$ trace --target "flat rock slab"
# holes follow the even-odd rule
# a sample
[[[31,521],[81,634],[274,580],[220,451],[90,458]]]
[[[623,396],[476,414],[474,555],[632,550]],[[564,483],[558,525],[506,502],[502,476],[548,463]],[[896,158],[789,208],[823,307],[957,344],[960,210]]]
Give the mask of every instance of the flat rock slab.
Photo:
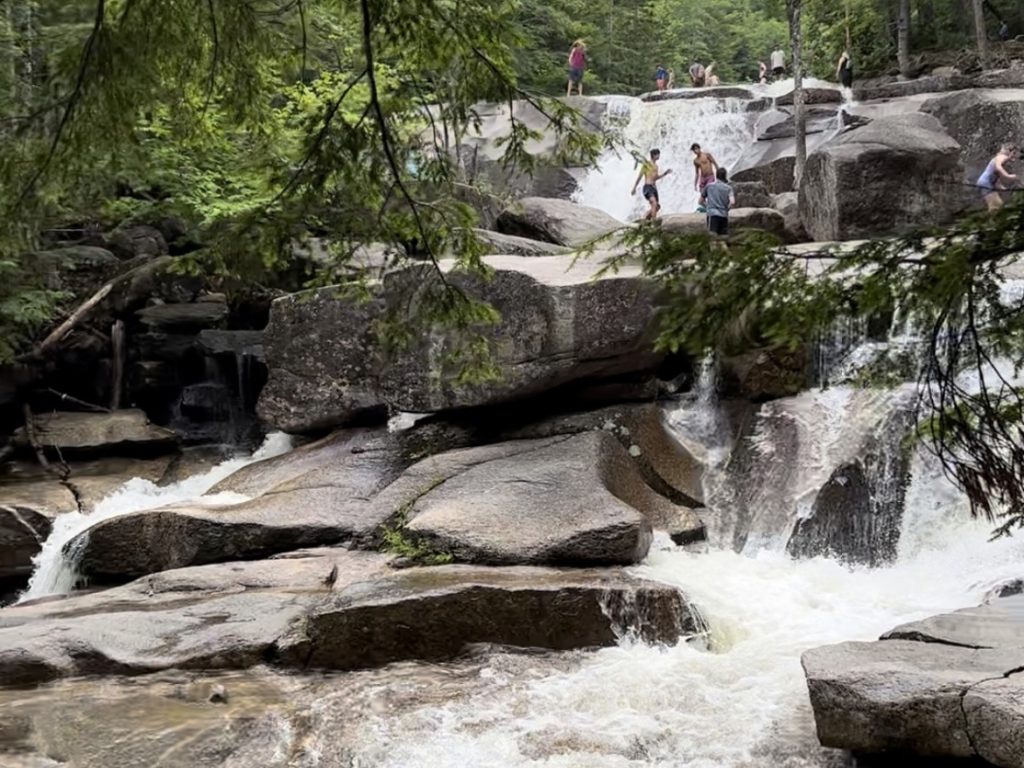
[[[981,650],[904,640],[889,640],[875,643],[848,643],[809,650],[802,657],[820,742],[825,746],[867,752],[904,751],[923,756],[965,758],[977,756],[972,744],[978,735],[970,731],[961,701],[977,684],[1002,678],[1024,668],[1024,650]],[[1023,762],[997,764],[1019,767]]]
[[[478,240],[487,248],[491,254],[500,255],[533,256],[540,256],[561,255],[568,253],[568,249],[564,246],[525,237],[478,229],[474,233]]]
[[[782,214],[772,208],[737,208],[730,211],[730,230],[732,234],[745,230],[760,230],[784,240],[786,234],[785,219]],[[692,213],[688,214],[669,214],[660,219],[662,230],[669,233],[683,236],[699,234],[708,232],[707,218],[705,214]]]
[[[627,225],[601,210],[557,198],[526,197],[514,203],[499,215],[496,224],[498,231],[507,235],[513,235],[575,248],[581,247],[606,236]]]
[[[128,449],[151,448],[166,448],[174,445],[177,439],[172,431],[150,424],[144,412],[137,409],[125,409],[107,413],[73,412],[59,412],[35,416],[35,436],[42,447],[84,453],[115,453]],[[23,427],[16,432],[15,441],[19,446],[28,446],[28,440]]]
[[[645,102],[654,102],[703,98],[751,100],[755,98],[753,92],[747,89],[733,86],[713,86],[705,88],[695,88],[673,89],[662,92],[651,92],[641,95],[640,99]]]
[[[903,639],[982,649],[1024,649],[1024,596],[1019,594],[995,600],[986,604],[928,618],[923,620],[902,625],[885,634],[882,639]]]
[[[214,494],[233,493],[251,497],[238,503],[196,502],[119,515],[99,522],[67,545],[76,554],[78,572],[102,584],[160,571],[229,560],[259,558],[302,547],[342,544],[377,550],[394,531],[434,553],[450,554],[459,562],[498,564],[629,564],[646,556],[654,528],[665,530],[678,541],[692,542],[705,537],[699,514],[700,463],[666,433],[660,411],[654,406],[633,406],[544,420],[497,437],[502,442],[444,451],[446,445],[473,445],[487,437],[440,421],[389,434],[384,428],[343,430],[281,456],[244,467],[211,489]]]
[[[563,650],[614,644],[628,631],[650,642],[675,643],[682,636],[698,632],[698,624],[680,593],[671,587],[638,579],[616,569],[563,571],[527,567],[498,569],[462,566],[390,571],[387,556],[338,550],[317,550],[288,558],[252,563],[228,563],[165,573],[110,590],[56,601],[44,601],[0,610],[0,679],[11,685],[31,685],[64,676],[144,673],[165,669],[240,669],[268,662],[291,668],[317,667],[353,669],[409,659],[446,660],[462,653],[470,643],[487,643]]]
[[[931,757],[966,758],[979,757],[1001,768],[1024,768],[1024,596],[1013,596],[980,606],[905,624],[886,634],[880,642],[846,643],[806,651],[802,659],[821,743],[825,746],[865,752],[902,752]]]
[[[400,312],[429,274],[415,268],[386,276],[376,299],[362,303],[331,288],[286,296],[274,302],[264,341],[269,377],[257,409],[264,420],[288,433],[310,433],[344,425],[389,406],[406,412],[424,413],[495,404],[536,396],[567,385],[653,371],[662,357],[653,351],[652,338],[656,285],[633,268],[596,280],[601,263],[564,256],[497,256],[484,259],[495,272],[489,280],[453,273],[449,280],[478,300],[485,301],[500,313],[500,323],[483,331],[493,344],[491,361],[497,370],[496,379],[477,383],[460,383],[452,356],[461,342],[438,328],[428,332],[399,355],[384,356],[375,326],[390,307]]]
[[[176,330],[196,330],[219,327],[227,320],[229,309],[225,301],[197,301],[190,303],[170,303],[151,306],[138,311],[137,316],[144,325],[157,329]]]

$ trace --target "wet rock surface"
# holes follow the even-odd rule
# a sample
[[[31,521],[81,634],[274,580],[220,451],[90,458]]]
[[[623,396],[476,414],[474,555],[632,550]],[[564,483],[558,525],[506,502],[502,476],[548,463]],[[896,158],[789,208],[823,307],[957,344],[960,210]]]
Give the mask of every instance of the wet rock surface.
[[[1024,596],[999,599],[993,603],[904,625],[886,634],[881,641],[870,643],[845,643],[806,651],[802,659],[821,743],[826,746],[870,752],[905,751],[916,755],[952,758],[979,757],[1000,768],[1020,768],[1024,763],[1021,737],[1024,706]]]
[[[666,430],[660,413],[653,406],[626,406],[571,416],[554,417],[499,432],[502,442],[451,450],[452,446],[471,446],[495,439],[462,425],[439,422],[392,434],[381,428],[344,430],[284,455],[245,467],[212,488],[212,494],[242,494],[243,500],[224,497],[126,514],[101,521],[70,546],[79,550],[78,569],[91,578],[109,582],[175,568],[240,558],[258,558],[300,547],[348,542],[355,546],[377,548],[391,535],[404,539],[410,547],[462,561],[503,564],[610,564],[639,562],[650,545],[652,526],[689,542],[703,539],[703,524],[699,516],[701,466]]]
[[[252,667],[267,660],[291,668],[321,667],[351,670],[406,659],[440,660],[456,656],[475,642],[561,650],[614,644],[618,635],[630,628],[650,642],[676,643],[681,635],[697,631],[696,621],[675,588],[639,580],[615,570],[570,570],[452,566],[392,571],[386,555],[338,550],[316,550],[273,560],[207,566],[155,574],[122,587],[60,600],[30,603],[0,611],[0,670],[7,685],[28,685],[61,677],[86,674],[139,674],[166,669],[235,669]]]
[[[36,416],[34,426],[36,439],[44,449],[49,448],[81,454],[99,454],[123,451],[130,448],[138,450],[162,450],[174,446],[176,438],[173,432],[151,424],[143,411],[136,409],[126,409],[107,413],[73,412],[57,412]],[[16,444],[27,447],[29,440],[23,427],[16,434]]]

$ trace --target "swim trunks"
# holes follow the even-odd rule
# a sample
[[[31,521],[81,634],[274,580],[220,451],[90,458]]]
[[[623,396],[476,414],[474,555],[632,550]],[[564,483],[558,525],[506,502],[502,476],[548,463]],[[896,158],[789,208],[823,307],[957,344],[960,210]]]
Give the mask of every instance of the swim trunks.
[[[573,83],[581,83],[583,76],[584,68],[570,67],[569,71],[569,75],[570,79]]]
[[[648,200],[653,198],[655,201],[660,203],[659,194],[656,186],[652,184],[645,184],[642,189],[643,197]]]
[[[707,186],[713,182],[714,182],[716,177],[713,175],[701,175],[699,182],[698,190],[701,194]]]

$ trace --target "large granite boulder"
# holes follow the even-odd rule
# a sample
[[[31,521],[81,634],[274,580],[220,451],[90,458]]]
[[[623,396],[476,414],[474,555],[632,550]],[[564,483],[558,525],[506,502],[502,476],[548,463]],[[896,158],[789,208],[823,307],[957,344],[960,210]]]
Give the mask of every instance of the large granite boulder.
[[[449,452],[427,459],[409,469],[399,480],[383,492],[376,503],[400,513],[406,532],[434,550],[452,554],[458,561],[491,564],[605,565],[638,563],[647,553],[652,537],[651,517],[669,517],[675,511],[672,504],[645,485],[625,449],[608,433],[596,432],[583,435],[519,441]]]
[[[474,232],[477,239],[487,248],[489,253],[497,255],[536,256],[560,255],[569,252],[566,247],[543,241],[486,230],[479,229]]]
[[[694,509],[666,498],[647,485],[630,452],[610,432],[602,430],[448,451],[413,463],[416,453],[436,451],[428,439],[395,440],[378,430],[354,430],[339,433],[287,455],[248,467],[212,489],[217,493],[248,493],[250,500],[224,505],[201,502],[127,514],[101,521],[71,543],[80,573],[97,581],[116,581],[185,566],[263,557],[301,547],[345,543],[372,548],[384,547],[415,556],[475,563],[580,565],[636,563],[648,553],[653,525],[689,542],[703,538],[703,526]]]
[[[145,413],[136,409],[125,409],[109,413],[95,412],[56,412],[35,417],[35,438],[43,448],[81,454],[90,453],[96,454],[146,450],[161,450],[174,446],[176,438],[173,432],[149,423]],[[23,427],[15,433],[15,444],[27,447],[29,440]]]
[[[409,659],[448,660],[475,642],[558,650],[613,645],[626,630],[649,642],[670,643],[698,632],[698,620],[675,588],[634,578],[617,569],[564,571],[526,567],[500,569],[460,566],[392,571],[388,555],[319,549],[267,561],[228,563],[157,574],[121,587],[58,601],[30,603],[0,611],[0,676],[7,685],[35,684],[63,676],[143,673],[167,669],[238,669],[267,663],[294,668],[354,669]]]
[[[822,745],[864,752],[908,752],[920,756],[950,758],[980,758],[1000,768],[1024,768],[1024,596],[999,599],[990,604],[905,625],[887,634],[881,642],[847,643],[809,650],[802,658],[820,740]]]
[[[880,119],[845,133],[809,155],[800,186],[800,207],[805,228],[812,239],[820,241],[856,239],[946,223],[961,209],[964,196],[959,145],[943,131],[941,124],[933,116],[914,113]]]
[[[33,558],[37,555],[50,532],[53,520],[62,513],[79,511],[75,496],[66,485],[53,478],[44,478],[17,482],[0,482],[0,594],[3,583],[26,577],[31,573]]]
[[[399,410],[422,413],[501,403],[537,395],[574,382],[599,380],[653,370],[661,357],[653,353],[650,334],[657,288],[634,268],[625,268],[614,276],[593,280],[600,263],[556,256],[532,257],[497,256],[484,259],[495,271],[489,280],[453,273],[449,281],[500,312],[500,323],[483,331],[493,340],[492,357],[498,378],[478,383],[460,384],[451,355],[462,342],[439,331],[425,330],[418,343],[385,360],[375,328],[390,303],[406,306],[410,285],[420,273],[412,271],[387,276],[372,301],[362,302],[329,288],[287,296],[274,303],[263,343],[270,376],[257,408],[264,421],[289,433],[313,432],[348,423],[389,404]]]
[[[921,106],[921,111],[937,118],[947,133],[959,143],[967,180],[972,184],[1002,145],[1007,143],[1024,144],[1024,92],[1017,90],[963,90],[930,99]]]
[[[569,247],[578,248],[605,237],[627,225],[601,210],[554,198],[528,197],[514,203],[499,216],[496,225],[499,232]]]
[[[794,190],[794,180],[795,158],[791,151],[772,158],[759,158],[757,163],[749,165],[743,165],[732,172],[731,179],[735,182],[761,182],[770,193],[778,194]]]

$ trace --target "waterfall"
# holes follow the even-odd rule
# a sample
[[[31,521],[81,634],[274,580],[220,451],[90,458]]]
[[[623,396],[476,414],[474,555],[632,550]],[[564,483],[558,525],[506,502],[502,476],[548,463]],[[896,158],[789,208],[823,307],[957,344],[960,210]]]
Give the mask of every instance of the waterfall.
[[[573,198],[577,203],[601,209],[625,222],[641,217],[647,206],[639,192],[631,198],[630,191],[639,169],[633,153],[645,158],[653,147],[661,150],[660,168],[663,172],[671,168],[673,173],[658,183],[663,213],[691,213],[697,208],[698,195],[694,187],[694,170],[691,144],[697,143],[712,154],[723,167],[730,168],[752,142],[756,113],[747,111],[748,101],[734,98],[692,98],[646,103],[637,98],[605,97],[609,125],[620,129],[624,148],[608,151],[600,158],[597,167],[584,175]]]
[[[161,487],[148,480],[134,477],[97,504],[91,514],[66,513],[55,519],[51,532],[33,561],[34,569],[27,589],[20,597],[19,602],[55,594],[67,594],[75,588],[79,581],[76,558],[81,554],[79,549],[82,539],[72,544],[79,536],[102,521],[124,515],[177,503],[197,501],[209,506],[231,504],[245,501],[246,497],[233,493],[206,494],[214,485],[248,464],[285,453],[292,448],[291,437],[282,433],[273,433],[266,438],[262,446],[250,456],[234,458],[224,461],[202,474],[192,476],[176,483]]]

